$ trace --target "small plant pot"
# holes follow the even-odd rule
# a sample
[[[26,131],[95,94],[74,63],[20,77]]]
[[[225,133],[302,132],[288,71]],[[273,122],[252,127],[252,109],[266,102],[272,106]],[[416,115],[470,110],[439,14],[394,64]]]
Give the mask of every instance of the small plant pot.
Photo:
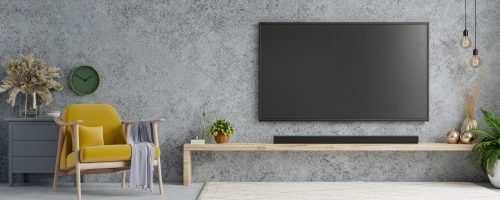
[[[224,144],[229,142],[230,136],[225,136],[224,134],[220,133],[218,135],[214,137],[215,140],[217,144]]]
[[[500,159],[496,161],[496,163],[495,167],[493,171],[495,175],[496,176],[491,176],[488,174],[489,179],[492,184],[497,188],[500,188]]]

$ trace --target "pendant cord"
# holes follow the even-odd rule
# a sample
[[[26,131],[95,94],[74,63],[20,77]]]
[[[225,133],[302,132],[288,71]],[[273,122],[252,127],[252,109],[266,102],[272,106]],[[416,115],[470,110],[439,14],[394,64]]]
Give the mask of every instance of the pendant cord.
[[[476,5],[477,0],[474,0],[474,21],[475,19],[474,28],[475,34],[474,43],[475,49],[477,49],[476,47],[477,37],[478,39],[477,34],[477,10],[476,12],[477,3]]]
[[[464,21],[464,26],[466,31],[467,27],[467,0],[465,0],[465,8],[464,13],[465,11]]]

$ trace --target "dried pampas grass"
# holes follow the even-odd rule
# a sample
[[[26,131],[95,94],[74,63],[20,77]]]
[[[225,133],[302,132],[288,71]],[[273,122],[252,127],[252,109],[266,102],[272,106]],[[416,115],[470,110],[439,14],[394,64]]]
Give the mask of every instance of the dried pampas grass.
[[[38,58],[34,58],[31,54],[27,56],[23,56],[20,60],[12,60],[7,63],[5,67],[6,67],[7,76],[2,80],[2,84],[0,86],[0,93],[5,92],[10,90],[7,101],[8,104],[13,107],[15,104],[17,94],[20,93],[26,94],[31,93],[37,93],[40,97],[42,105],[48,105],[53,101],[51,93],[51,90],[62,90],[63,86],[54,79],[60,79],[60,68],[54,67],[46,67],[44,61]]]
[[[479,79],[475,81],[474,85],[471,91],[470,89],[464,87],[461,92],[463,97],[464,102],[464,106],[466,117],[469,118],[474,119],[474,115],[476,106],[477,106],[478,98],[480,94],[481,86],[481,84],[484,78],[486,69],[480,75]]]

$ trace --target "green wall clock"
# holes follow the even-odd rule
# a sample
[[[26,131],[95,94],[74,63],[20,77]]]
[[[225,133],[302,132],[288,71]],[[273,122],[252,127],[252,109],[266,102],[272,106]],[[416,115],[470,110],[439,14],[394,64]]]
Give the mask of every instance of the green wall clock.
[[[81,96],[83,96],[91,94],[95,92],[98,88],[100,84],[100,76],[97,70],[94,68],[90,66],[80,66],[71,71],[71,72],[69,76],[69,80],[71,89],[76,93]]]

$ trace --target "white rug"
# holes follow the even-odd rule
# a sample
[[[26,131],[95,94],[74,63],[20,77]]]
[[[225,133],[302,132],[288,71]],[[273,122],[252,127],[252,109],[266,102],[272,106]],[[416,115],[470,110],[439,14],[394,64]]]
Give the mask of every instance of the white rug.
[[[435,200],[439,199],[448,200],[477,200],[500,199],[500,193],[472,183],[462,182],[210,182],[206,183],[199,197],[200,200],[253,200],[272,199],[295,200],[325,199],[332,200],[342,199],[343,200],[367,200],[376,199],[391,200],[395,199],[414,200]]]

